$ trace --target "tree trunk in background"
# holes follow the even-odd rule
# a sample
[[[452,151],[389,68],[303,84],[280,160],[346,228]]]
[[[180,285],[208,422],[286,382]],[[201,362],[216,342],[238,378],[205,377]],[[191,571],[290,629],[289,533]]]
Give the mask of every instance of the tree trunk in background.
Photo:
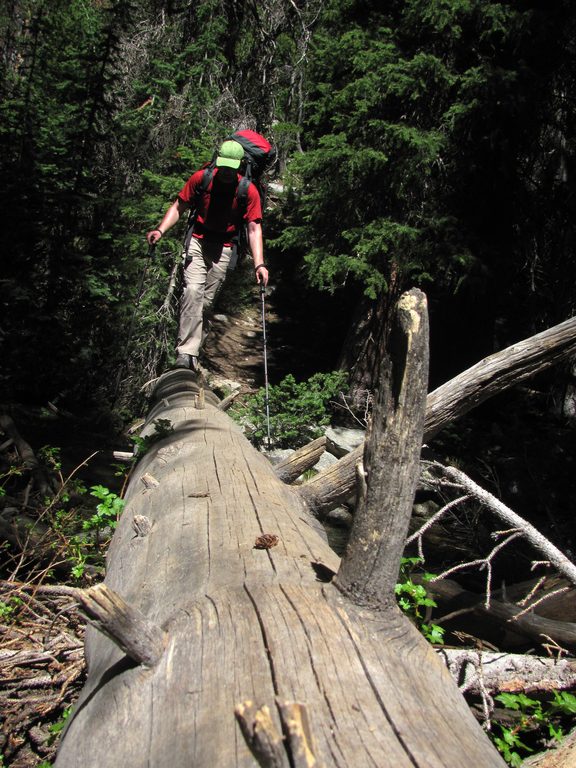
[[[391,313],[399,297],[398,276],[394,265],[389,265],[388,290],[380,292],[376,300],[372,300],[364,296],[360,299],[343,346],[343,350],[338,367],[349,372],[350,398],[350,406],[357,411],[362,411],[366,403],[366,397],[374,391],[380,371],[380,360],[383,350],[381,341],[384,338],[391,321]]]
[[[57,768],[117,766],[283,766],[373,766],[397,768],[455,768],[465,764],[490,768],[503,765],[436,653],[396,607],[393,591],[418,463],[422,418],[408,419],[419,400],[422,411],[426,382],[416,383],[425,373],[416,359],[426,343],[425,307],[418,296],[400,310],[409,327],[399,326],[392,374],[383,389],[371,452],[366,456],[368,484],[364,516],[367,526],[388,524],[386,541],[373,529],[362,555],[366,525],[358,529],[335,584],[329,582],[341,565],[297,493],[278,479],[268,461],[256,452],[208,393],[200,393],[190,371],[169,371],[159,382],[144,434],[151,434],[155,419],[170,419],[175,432],[152,446],[136,467],[127,495],[127,504],[111,546],[105,587],[89,589],[83,604],[100,601],[95,615],[116,643],[91,628],[87,637],[88,680],[66,731],[56,763]],[[405,478],[400,504],[380,485],[380,442],[387,446],[387,463],[404,457],[408,465],[395,464],[398,475]],[[385,514],[378,510],[378,499],[389,497]],[[391,420],[393,426],[380,436],[380,428]],[[398,435],[404,435],[410,448],[398,444]]]
[[[378,303],[362,296],[356,309],[345,340],[341,357],[338,364],[339,368],[349,372],[349,382],[351,394],[351,407],[356,410],[361,410],[367,392],[372,392],[374,385],[374,339],[372,333],[372,329],[376,321],[375,316],[383,313],[384,308],[383,304],[386,297],[382,297]]]

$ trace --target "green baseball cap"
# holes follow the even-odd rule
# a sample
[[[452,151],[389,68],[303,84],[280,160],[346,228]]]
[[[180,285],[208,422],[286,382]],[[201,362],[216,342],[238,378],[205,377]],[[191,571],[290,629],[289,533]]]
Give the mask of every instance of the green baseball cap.
[[[244,149],[239,143],[233,140],[227,140],[221,145],[216,161],[216,167],[229,167],[234,169],[238,169],[244,156]]]

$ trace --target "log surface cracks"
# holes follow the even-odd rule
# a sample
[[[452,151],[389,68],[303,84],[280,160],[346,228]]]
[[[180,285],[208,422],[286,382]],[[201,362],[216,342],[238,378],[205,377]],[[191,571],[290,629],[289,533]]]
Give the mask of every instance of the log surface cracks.
[[[151,767],[189,768],[270,765],[405,768],[456,768],[465,763],[483,768],[502,768],[502,761],[475,720],[441,660],[395,605],[383,611],[354,604],[332,584],[317,579],[318,564],[336,574],[341,563],[297,492],[278,480],[270,463],[250,446],[237,428],[206,392],[204,409],[195,409],[193,375],[186,371],[173,371],[162,377],[145,432],[152,433],[154,419],[169,419],[175,431],[150,447],[133,472],[125,508],[109,551],[106,584],[164,634],[165,649],[154,666],[146,667],[130,658],[110,639],[92,628],[87,633],[88,680],[62,740],[56,768]],[[133,525],[136,515],[149,519],[148,535],[137,536]],[[256,540],[266,533],[278,538],[270,548],[255,548]],[[278,761],[263,763],[254,739]],[[251,736],[255,720],[267,732],[259,739]],[[139,480],[146,472],[159,482],[147,487]]]

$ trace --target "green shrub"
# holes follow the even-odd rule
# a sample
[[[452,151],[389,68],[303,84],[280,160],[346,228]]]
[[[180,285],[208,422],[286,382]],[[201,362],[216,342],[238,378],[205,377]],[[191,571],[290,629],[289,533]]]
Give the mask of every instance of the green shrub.
[[[269,406],[271,442],[276,447],[285,447],[296,448],[320,436],[323,432],[322,428],[330,422],[330,402],[346,389],[347,374],[341,370],[336,372],[315,374],[306,381],[298,383],[292,374],[287,375],[278,385],[270,386],[268,402]],[[266,388],[262,388],[247,400],[231,409],[230,414],[243,428],[248,438],[257,446],[263,445],[267,438]]]

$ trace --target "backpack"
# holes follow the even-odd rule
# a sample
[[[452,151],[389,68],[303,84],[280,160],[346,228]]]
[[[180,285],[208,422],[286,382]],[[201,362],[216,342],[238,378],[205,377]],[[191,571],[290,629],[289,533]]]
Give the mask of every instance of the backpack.
[[[247,207],[248,189],[250,182],[254,184],[260,194],[262,210],[264,210],[266,198],[266,186],[263,178],[264,170],[274,162],[276,155],[276,150],[263,136],[252,130],[247,129],[234,132],[226,137],[224,141],[233,140],[239,143],[244,149],[244,159],[239,170],[243,174],[237,186],[236,196],[240,217],[243,217]],[[196,192],[195,204],[190,213],[184,245],[185,254],[189,245],[200,201],[203,195],[209,187],[213,177],[216,166],[217,150],[211,161],[205,165],[202,181]],[[241,226],[238,237],[234,240],[234,249],[241,258],[249,252],[247,230],[246,226]]]
[[[262,197],[263,175],[264,171],[275,161],[276,155],[276,151],[270,143],[261,135],[251,130],[240,130],[227,136],[225,140],[234,140],[242,146],[245,152],[243,173],[246,178],[255,183]]]

